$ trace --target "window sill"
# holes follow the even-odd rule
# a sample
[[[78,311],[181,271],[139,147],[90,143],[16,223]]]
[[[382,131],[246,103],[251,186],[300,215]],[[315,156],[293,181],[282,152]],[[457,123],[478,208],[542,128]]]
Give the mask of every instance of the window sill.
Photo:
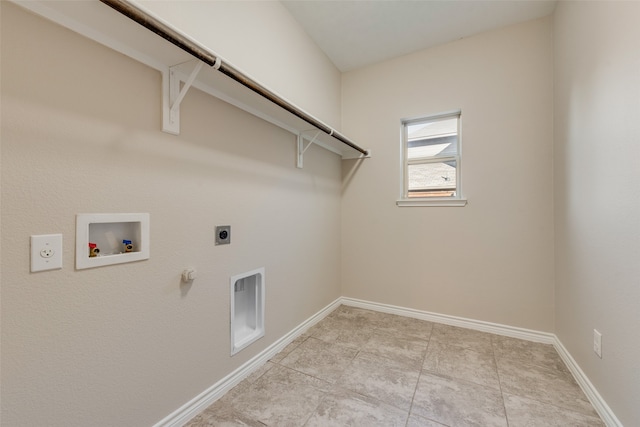
[[[421,199],[402,199],[396,201],[397,206],[402,207],[432,206],[437,207],[464,207],[467,203],[467,199],[439,199],[435,200]]]

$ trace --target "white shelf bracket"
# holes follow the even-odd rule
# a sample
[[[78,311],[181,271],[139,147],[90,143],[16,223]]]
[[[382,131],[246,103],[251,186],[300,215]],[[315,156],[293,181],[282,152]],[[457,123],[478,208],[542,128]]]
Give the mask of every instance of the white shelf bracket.
[[[313,144],[319,135],[320,135],[321,131],[317,131],[316,133],[306,146],[304,146],[304,141],[305,137],[304,133],[298,134],[297,143],[298,143],[297,148],[297,168],[303,169],[303,160],[304,154],[309,147]]]
[[[170,67],[167,71],[163,72],[163,131],[178,135],[180,132],[180,105],[186,94],[191,87],[202,67],[204,63],[199,60],[195,67],[181,88],[180,87],[181,80],[178,72],[176,66]]]

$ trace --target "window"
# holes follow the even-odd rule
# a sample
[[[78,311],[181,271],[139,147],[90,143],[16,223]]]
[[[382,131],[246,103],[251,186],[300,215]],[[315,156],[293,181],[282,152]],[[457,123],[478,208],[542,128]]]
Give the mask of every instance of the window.
[[[456,111],[423,118],[402,121],[403,135],[403,190],[401,200],[397,201],[399,206],[442,205],[466,205],[460,194],[460,111]]]

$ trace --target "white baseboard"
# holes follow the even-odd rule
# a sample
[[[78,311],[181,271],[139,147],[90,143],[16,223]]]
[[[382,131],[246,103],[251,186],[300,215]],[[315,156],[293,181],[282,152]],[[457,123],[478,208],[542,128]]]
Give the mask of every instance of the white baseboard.
[[[553,345],[600,416],[608,427],[623,427],[623,426],[555,334],[482,321],[406,308],[345,297],[341,297],[311,317],[250,360],[153,426],[156,427],[181,427],[194,417],[221,397],[228,391],[261,366],[290,343],[341,305],[349,306],[408,317],[500,335],[504,336]]]
[[[154,425],[154,427],[181,427],[221,397],[253,372],[259,368],[270,359],[295,339],[321,320],[341,305],[340,299],[337,299],[314,315],[303,322],[298,326],[241,366],[194,398]]]
[[[624,427],[618,419],[586,375],[561,342],[556,335],[553,345],[556,350],[573,375],[585,394],[600,416],[607,427]]]
[[[344,305],[404,316],[438,323],[486,332],[499,335],[547,344],[553,344],[556,339],[554,334],[499,324],[440,314],[367,301],[344,297],[339,300]]]

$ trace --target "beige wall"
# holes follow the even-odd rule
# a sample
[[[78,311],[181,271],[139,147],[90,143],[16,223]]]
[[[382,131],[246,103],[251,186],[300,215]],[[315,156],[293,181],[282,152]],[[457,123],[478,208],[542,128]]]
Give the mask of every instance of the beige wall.
[[[340,295],[556,333],[625,426],[640,423],[636,396],[640,395],[640,345],[636,337],[640,242],[639,183],[640,44],[638,3],[561,2],[554,17],[497,30],[351,72],[342,77],[276,2],[181,2],[146,2],[144,6],[182,26],[206,14],[193,14],[197,3],[219,19],[197,38],[237,66],[313,114],[337,127],[374,153],[370,160],[341,162],[335,155],[313,146],[305,157],[305,170],[295,169],[295,137],[193,89],[182,104],[182,134],[177,137],[160,132],[160,76],[156,71],[34,16],[7,2],[1,2],[1,102],[1,360],[2,425],[151,425],[196,396]],[[400,189],[400,119],[459,108],[463,111],[463,193],[470,203],[465,207],[396,207]],[[149,212],[151,216],[151,258],[147,261],[79,271],[74,268],[75,214],[82,212]],[[232,358],[229,354],[229,276],[263,266],[267,269],[266,337]],[[29,235],[46,233],[64,234],[64,268],[60,271],[29,273]],[[233,225],[232,246],[213,247],[213,227],[220,224]],[[591,349],[593,328],[603,332],[603,359],[596,358]],[[184,267],[196,267],[199,277],[190,287],[179,283]]]
[[[640,425],[640,408],[637,403],[640,392],[640,344],[638,329],[640,322],[640,28],[640,2],[561,2],[555,14],[555,159],[556,333],[625,427]],[[602,332],[602,360],[593,353],[593,328]]]
[[[305,156],[305,170],[295,168],[295,136],[192,89],[182,104],[182,134],[177,137],[161,132],[161,74],[113,51],[26,12],[11,3],[1,2],[2,16],[2,166],[1,386],[3,426],[151,426],[216,382],[340,296],[340,193],[341,172],[339,156],[313,146]],[[77,271],[74,267],[75,214],[102,212],[149,212],[151,220],[151,257],[148,261]],[[229,276],[264,266],[266,270],[266,336],[234,357],[229,356]],[[29,235],[61,232],[64,237],[64,266],[60,271],[29,273]],[[214,247],[214,225],[232,224],[232,245]],[[191,286],[180,285],[180,272],[186,267],[196,267],[199,276]]]
[[[493,31],[354,71],[343,75],[343,130],[373,152],[373,157],[361,163],[351,161],[343,163],[342,240],[342,283],[345,296],[452,315],[551,332],[553,327],[552,118],[552,45],[551,20],[547,18]],[[462,187],[469,204],[465,207],[398,207],[394,204],[401,192],[400,119],[459,109],[462,113]]]
[[[152,14],[162,19],[208,48],[265,86],[319,119],[339,130],[340,126],[340,72],[309,37],[279,1],[151,1],[133,0]]]

